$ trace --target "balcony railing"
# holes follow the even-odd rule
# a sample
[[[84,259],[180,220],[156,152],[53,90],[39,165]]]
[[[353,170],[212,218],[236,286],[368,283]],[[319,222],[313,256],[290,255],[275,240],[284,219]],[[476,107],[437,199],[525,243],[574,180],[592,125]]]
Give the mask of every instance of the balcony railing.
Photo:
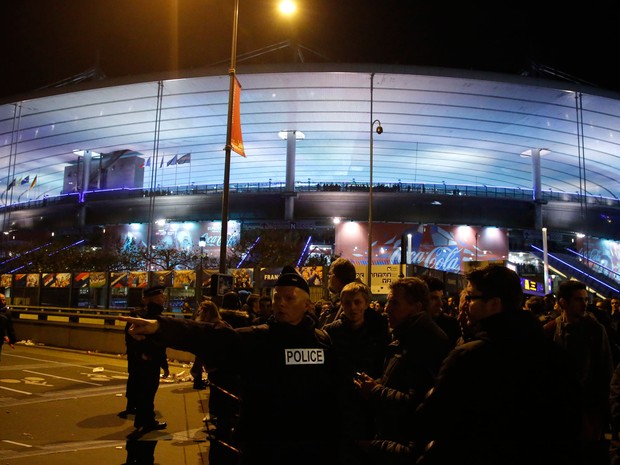
[[[79,203],[95,200],[121,196],[126,197],[173,196],[186,195],[209,195],[222,193],[223,184],[200,185],[191,184],[171,187],[145,188],[124,188],[95,190],[82,193],[68,193],[0,206],[0,212],[44,207],[52,204]],[[399,183],[373,183],[373,193],[387,192],[405,194],[458,196],[492,198],[502,198],[520,200],[533,200],[533,189],[512,188],[497,186],[459,185],[419,183]],[[353,182],[326,183],[296,182],[294,191],[299,192],[369,192],[369,184]],[[287,192],[286,182],[260,182],[258,183],[230,183],[230,193],[252,193]],[[557,192],[550,189],[541,191],[541,200],[575,203],[582,203],[583,196],[578,193]],[[620,208],[620,199],[589,195],[585,197],[586,204]]]

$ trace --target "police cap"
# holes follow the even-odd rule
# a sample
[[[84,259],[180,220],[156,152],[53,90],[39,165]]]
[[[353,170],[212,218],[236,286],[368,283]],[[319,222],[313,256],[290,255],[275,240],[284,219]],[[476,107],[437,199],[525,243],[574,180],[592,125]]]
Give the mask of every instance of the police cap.
[[[165,290],[165,286],[159,285],[155,286],[152,286],[145,289],[144,288],[143,295],[145,297],[150,297],[155,296],[161,294],[163,294]]]

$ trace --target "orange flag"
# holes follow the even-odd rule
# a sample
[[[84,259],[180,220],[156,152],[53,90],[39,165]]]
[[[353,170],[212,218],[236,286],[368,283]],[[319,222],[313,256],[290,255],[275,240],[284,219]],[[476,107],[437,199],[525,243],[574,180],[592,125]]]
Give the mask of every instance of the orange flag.
[[[242,137],[241,121],[240,116],[240,99],[241,87],[235,75],[233,98],[232,125],[231,132],[231,149],[245,158],[244,147]]]

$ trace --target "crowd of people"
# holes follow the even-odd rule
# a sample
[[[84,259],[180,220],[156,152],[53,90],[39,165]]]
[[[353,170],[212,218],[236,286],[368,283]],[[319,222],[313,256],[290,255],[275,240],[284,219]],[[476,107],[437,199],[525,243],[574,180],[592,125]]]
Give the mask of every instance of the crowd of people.
[[[313,303],[307,281],[291,267],[284,267],[269,297],[251,294],[242,300],[233,290],[222,297],[221,306],[210,300],[203,301],[191,319],[168,318],[154,312],[119,318],[126,322],[128,339],[165,352],[166,347],[189,351],[197,356],[191,371],[196,389],[210,388],[209,411],[215,425],[211,445],[210,464],[333,465],[416,464],[420,465],[467,464],[531,464],[620,465],[620,350],[620,308],[617,295],[597,309],[583,283],[572,280],[560,284],[557,295],[525,299],[518,274],[502,265],[491,265],[468,273],[466,287],[450,302],[441,280],[428,276],[400,278],[392,283],[385,303],[376,301],[367,286],[356,279],[354,264],[341,258],[333,262],[327,275],[330,298]],[[141,431],[160,428],[150,414],[135,426]],[[142,403],[152,409],[152,389],[137,395],[149,397]],[[128,382],[128,411],[135,395]]]

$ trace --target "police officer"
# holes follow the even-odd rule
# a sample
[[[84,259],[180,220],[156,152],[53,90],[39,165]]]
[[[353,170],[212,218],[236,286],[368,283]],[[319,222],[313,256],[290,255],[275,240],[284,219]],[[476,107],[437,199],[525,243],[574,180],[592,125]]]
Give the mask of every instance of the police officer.
[[[315,327],[314,320],[307,314],[312,308],[307,282],[298,273],[286,272],[280,275],[275,285],[273,297],[273,317],[265,324],[234,329],[221,325],[168,318],[144,319],[125,317],[119,319],[131,323],[130,334],[159,340],[167,346],[191,352],[203,358],[207,364],[234,370],[239,375],[241,405],[239,423],[236,431],[242,464],[299,465],[336,464],[339,427],[336,400],[337,369],[329,338],[325,332]]]
[[[169,370],[165,348],[151,340],[137,340],[129,335],[129,323],[126,327],[126,339],[129,377],[127,383],[127,409],[118,416],[125,417],[129,413],[135,413],[134,426],[136,430],[130,435],[137,438],[150,431],[165,429],[168,425],[164,422],[160,422],[155,419],[154,404],[155,395],[158,389],[160,376],[160,369],[164,370],[164,377],[169,376]],[[153,286],[143,290],[143,307],[138,311],[138,315],[144,318],[155,318],[161,315],[164,309],[163,305],[165,301],[165,286]]]
[[[7,304],[5,295],[0,292],[0,353],[1,355],[3,343],[7,343],[10,347],[14,348],[14,344],[16,343],[16,337],[10,309]]]

